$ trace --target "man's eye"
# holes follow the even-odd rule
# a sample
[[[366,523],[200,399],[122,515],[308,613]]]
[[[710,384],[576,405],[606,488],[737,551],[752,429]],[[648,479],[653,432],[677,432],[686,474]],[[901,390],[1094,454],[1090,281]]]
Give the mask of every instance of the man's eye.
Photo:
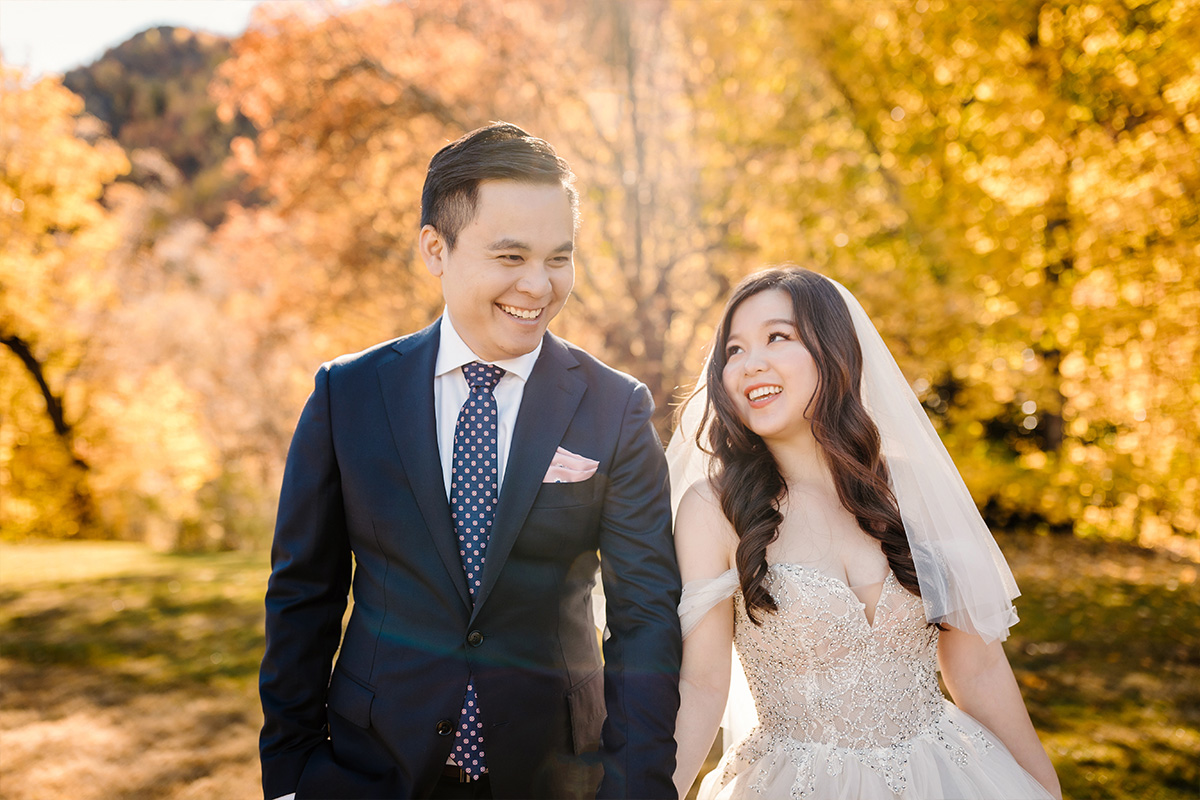
[[[521,261],[522,257],[516,254],[505,254],[500,256],[501,260],[511,263],[515,263]]]

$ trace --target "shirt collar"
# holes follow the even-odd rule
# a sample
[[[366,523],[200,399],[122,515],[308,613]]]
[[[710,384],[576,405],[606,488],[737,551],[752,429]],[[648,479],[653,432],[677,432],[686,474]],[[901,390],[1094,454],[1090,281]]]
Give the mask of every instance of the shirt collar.
[[[443,310],[440,332],[440,343],[435,368],[435,377],[440,377],[474,361],[478,361],[495,365],[516,376],[524,382],[528,380],[542,349],[542,340],[531,352],[512,358],[489,362],[477,356],[463,340],[453,325],[448,309]]]

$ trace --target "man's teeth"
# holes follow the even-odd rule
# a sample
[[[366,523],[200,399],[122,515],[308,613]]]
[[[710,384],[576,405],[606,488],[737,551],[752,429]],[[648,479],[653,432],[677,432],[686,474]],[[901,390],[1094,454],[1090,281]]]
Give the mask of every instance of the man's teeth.
[[[758,400],[768,396],[774,395],[782,392],[782,388],[778,386],[766,386],[756,388],[750,391],[749,398],[752,401]]]
[[[514,307],[501,304],[500,308],[507,313],[518,318],[528,320],[535,320],[540,316],[541,310],[537,309],[531,310]]]

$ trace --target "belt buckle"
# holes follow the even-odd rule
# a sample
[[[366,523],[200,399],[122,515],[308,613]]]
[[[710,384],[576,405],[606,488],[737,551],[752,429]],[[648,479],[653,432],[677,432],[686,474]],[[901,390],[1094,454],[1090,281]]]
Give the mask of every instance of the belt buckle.
[[[464,768],[460,766],[452,764],[446,764],[443,770],[443,777],[454,781],[461,784],[471,783],[471,779]]]

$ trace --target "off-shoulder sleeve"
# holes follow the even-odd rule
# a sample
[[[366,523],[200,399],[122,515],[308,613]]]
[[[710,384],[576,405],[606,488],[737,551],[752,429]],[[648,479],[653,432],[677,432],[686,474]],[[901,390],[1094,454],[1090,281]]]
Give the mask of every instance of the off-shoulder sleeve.
[[[690,581],[684,585],[678,610],[683,637],[685,638],[696,628],[707,613],[720,602],[733,596],[739,587],[736,570],[731,569],[716,577]]]

